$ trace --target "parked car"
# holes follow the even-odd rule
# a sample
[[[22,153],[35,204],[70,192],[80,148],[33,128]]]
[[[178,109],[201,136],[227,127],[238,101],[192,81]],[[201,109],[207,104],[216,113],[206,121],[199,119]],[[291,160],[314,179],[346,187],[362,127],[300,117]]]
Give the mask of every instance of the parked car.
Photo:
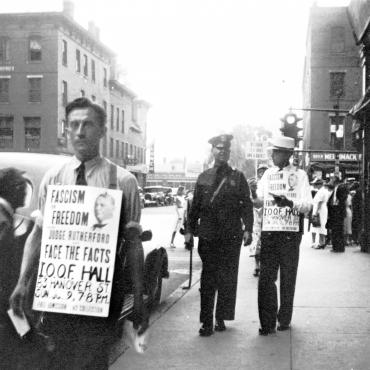
[[[141,208],[144,208],[145,206],[145,201],[143,189],[139,186],[138,189],[139,187],[140,202]]]
[[[154,206],[165,205],[165,188],[162,186],[147,186],[143,188],[144,194],[145,207],[146,206]]]
[[[45,172],[50,168],[54,166],[61,165],[70,159],[70,156],[35,153],[0,152],[0,168],[10,167],[14,167],[25,172],[25,176],[30,180],[25,207],[18,209],[15,218],[15,232],[18,240],[24,247],[24,243],[33,226],[32,212],[37,209],[37,204],[39,188],[41,180]],[[162,278],[169,278],[167,251],[163,248],[150,247],[145,249],[144,273],[145,295],[145,301],[149,308],[153,308],[161,301]],[[133,310],[133,297],[129,278],[127,276],[127,284],[125,290],[127,294],[121,315],[122,319],[128,316]],[[33,294],[31,294],[27,312],[32,318],[38,314],[31,310]],[[19,266],[11,266],[19,271],[22,256],[21,253],[18,257]],[[150,239],[148,231],[145,235],[145,239]],[[29,292],[34,292],[32,286]]]

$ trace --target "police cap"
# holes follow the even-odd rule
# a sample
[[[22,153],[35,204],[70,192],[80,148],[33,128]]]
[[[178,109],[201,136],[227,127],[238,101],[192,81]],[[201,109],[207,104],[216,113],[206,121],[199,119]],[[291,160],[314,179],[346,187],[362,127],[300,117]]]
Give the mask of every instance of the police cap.
[[[219,144],[223,144],[226,147],[230,147],[231,143],[232,138],[233,140],[233,135],[229,134],[223,134],[221,135],[220,135],[213,137],[208,141],[213,147],[219,145]]]

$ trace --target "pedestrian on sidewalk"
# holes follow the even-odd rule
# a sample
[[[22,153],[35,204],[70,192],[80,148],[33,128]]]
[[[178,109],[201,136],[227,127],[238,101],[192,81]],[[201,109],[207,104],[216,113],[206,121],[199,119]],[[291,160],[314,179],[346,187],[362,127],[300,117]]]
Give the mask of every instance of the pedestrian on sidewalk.
[[[311,231],[313,244],[312,247],[315,249],[324,249],[326,245],[327,228],[326,227],[328,213],[327,204],[328,199],[331,194],[322,179],[316,178],[312,183],[318,190],[315,195],[313,199],[313,206],[312,213],[313,223]]]
[[[184,217],[186,210],[187,201],[185,197],[185,190],[183,186],[179,186],[175,199],[175,207],[177,216],[175,225],[172,233],[170,245],[171,248],[176,248],[174,242],[176,234],[182,228],[183,228],[184,221]]]
[[[290,163],[290,159],[293,154],[295,143],[294,139],[282,136],[271,139],[272,159],[274,166],[266,171],[258,185],[257,193],[258,197],[263,203],[263,213],[261,239],[261,268],[258,286],[258,305],[261,328],[259,330],[259,335],[267,335],[275,332],[277,319],[279,331],[289,330],[292,316],[296,279],[299,256],[299,250],[303,231],[304,215],[310,211],[312,206],[312,198],[307,174]],[[278,302],[276,282],[280,268],[280,306],[278,309]]]
[[[190,241],[194,235],[199,237],[198,252],[202,261],[202,270],[200,284],[200,321],[202,325],[199,331],[200,336],[211,336],[214,330],[223,332],[226,328],[224,320],[234,320],[237,287],[239,260],[241,245],[243,240],[245,247],[252,242],[253,210],[249,188],[243,173],[229,166],[230,150],[232,135],[221,135],[208,140],[212,147],[212,154],[214,158],[214,166],[200,174],[196,182],[193,199],[189,214],[189,224],[185,238],[186,242]],[[214,328],[214,309],[217,292],[217,297],[215,317],[216,323]]]
[[[78,98],[67,105],[65,111],[69,136],[75,155],[61,167],[53,168],[44,175],[39,192],[39,213],[32,231],[26,242],[20,275],[16,286],[10,299],[10,305],[17,316],[22,316],[27,288],[33,272],[39,262],[47,189],[49,184],[73,185],[112,188],[117,188],[122,191],[122,207],[117,244],[122,247],[124,257],[117,248],[116,259],[108,318],[69,314],[44,312],[40,330],[52,338],[56,348],[47,354],[46,369],[94,369],[99,370],[108,369],[109,353],[110,346],[117,337],[117,321],[122,309],[123,297],[123,256],[127,262],[134,293],[134,328],[138,329],[139,334],[144,332],[148,326],[148,318],[143,299],[144,286],[143,277],[143,250],[140,238],[141,233],[140,218],[141,211],[138,185],[135,177],[128,171],[100,156],[100,143],[106,132],[106,114],[103,108],[86,98]]]
[[[9,298],[17,282],[18,274],[18,270],[20,266],[22,251],[17,242],[14,233],[14,214],[16,209],[23,206],[26,194],[27,181],[22,172],[14,168],[5,168],[0,170],[0,248],[1,252],[0,265],[0,367],[3,369],[14,369],[23,368],[19,362],[26,358],[26,344],[20,337],[16,331],[7,313],[9,306]],[[30,369],[34,367],[29,364]]]
[[[348,190],[345,184],[341,183],[338,176],[335,175],[330,178],[330,186],[334,189],[328,201],[328,215],[327,228],[331,229],[332,252],[337,253],[345,252],[344,227],[344,220],[346,213],[346,206],[345,204]]]

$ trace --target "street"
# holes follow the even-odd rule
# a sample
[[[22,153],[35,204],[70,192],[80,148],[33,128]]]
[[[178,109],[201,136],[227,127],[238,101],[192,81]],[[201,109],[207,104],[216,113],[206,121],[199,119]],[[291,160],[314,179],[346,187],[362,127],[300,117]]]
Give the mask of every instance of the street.
[[[165,247],[168,253],[170,278],[162,280],[162,294],[161,301],[165,304],[171,294],[189,279],[189,258],[190,252],[184,248],[184,237],[179,233],[176,234],[175,242],[176,248],[169,248],[171,235],[177,216],[174,206],[163,206],[159,207],[147,207],[142,209],[142,213],[141,224],[144,230],[152,230],[153,236],[151,241],[143,243],[144,251],[150,250],[154,247]],[[201,267],[201,262],[197,252],[193,253],[193,276],[197,276]]]
[[[248,248],[242,248],[240,263],[238,294],[235,321],[226,323],[228,328],[225,333],[216,333],[208,338],[199,337],[199,283],[195,285],[173,305],[151,324],[149,347],[144,355],[137,354],[130,348],[111,365],[110,370],[127,369],[225,369],[310,370],[314,369],[331,370],[369,370],[370,354],[368,350],[370,343],[370,301],[368,291],[368,282],[370,278],[370,254],[361,253],[359,247],[347,247],[345,253],[341,254],[330,253],[330,248],[315,250],[311,248],[311,235],[307,232],[303,239],[298,272],[292,328],[291,330],[264,337],[258,335],[259,323],[257,305],[257,280],[253,275],[253,262],[249,255]]]

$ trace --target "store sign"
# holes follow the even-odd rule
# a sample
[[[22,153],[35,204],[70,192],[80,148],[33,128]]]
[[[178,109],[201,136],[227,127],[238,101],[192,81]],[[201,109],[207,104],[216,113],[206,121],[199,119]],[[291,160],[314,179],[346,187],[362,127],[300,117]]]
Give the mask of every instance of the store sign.
[[[267,153],[268,142],[266,141],[252,141],[250,142],[246,142],[245,151],[246,160],[247,159],[258,159],[265,160],[268,158]]]
[[[338,160],[341,162],[349,161],[352,162],[354,161],[357,162],[361,160],[361,154],[357,153],[345,153],[325,152],[313,152],[311,153],[310,154],[310,160],[314,162],[317,161],[333,161],[333,163],[336,159],[336,155],[338,155]]]

